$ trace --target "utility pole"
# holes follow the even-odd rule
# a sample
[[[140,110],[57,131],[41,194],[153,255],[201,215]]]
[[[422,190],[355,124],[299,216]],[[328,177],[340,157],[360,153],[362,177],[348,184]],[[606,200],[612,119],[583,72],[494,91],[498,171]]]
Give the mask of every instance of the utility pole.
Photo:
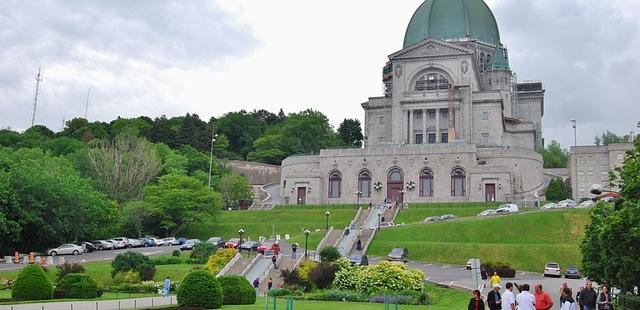
[[[35,79],[36,81],[36,88],[35,92],[33,109],[32,118],[31,127],[34,126],[36,113],[37,106],[37,102],[39,89],[39,85],[40,83],[43,79],[43,74],[41,73],[41,69],[39,66],[39,70],[37,75]]]
[[[88,88],[87,93],[85,109],[84,117],[88,122],[87,114],[88,116],[88,110],[90,94],[90,88]]]
[[[211,142],[210,151],[210,161],[209,166],[208,183],[208,187],[210,190],[211,186],[211,179],[212,167],[213,149],[215,141],[216,141],[217,135],[215,132],[215,125],[213,125],[212,132]]]

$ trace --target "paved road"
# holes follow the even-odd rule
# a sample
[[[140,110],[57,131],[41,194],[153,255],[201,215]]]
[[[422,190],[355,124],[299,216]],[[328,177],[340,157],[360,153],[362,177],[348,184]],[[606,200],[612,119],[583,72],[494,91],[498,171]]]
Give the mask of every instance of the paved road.
[[[58,256],[60,257],[64,257],[66,261],[71,262],[82,263],[113,260],[118,254],[128,251],[134,251],[143,253],[145,255],[158,255],[172,253],[174,250],[179,249],[179,246],[161,246],[159,247],[148,247],[128,249],[109,250],[103,251],[97,251],[76,256],[70,255]],[[0,271],[20,269],[26,265],[20,264],[16,264],[8,263],[10,264],[0,263]]]
[[[0,310],[85,310],[110,310],[123,309],[146,308],[176,304],[176,296],[164,297],[157,297],[137,298],[129,299],[94,301],[83,301],[61,302],[39,303],[28,304],[6,305],[0,306]]]
[[[471,271],[462,266],[439,264],[434,263],[414,262],[411,261],[406,264],[411,268],[420,269],[424,272],[427,281],[441,284],[453,287],[460,287],[472,290],[476,285],[472,279]],[[558,305],[559,301],[559,289],[565,280],[569,287],[573,289],[574,295],[578,288],[585,285],[585,279],[575,279],[553,278],[544,277],[540,274],[527,272],[518,272],[515,279],[502,279],[501,284],[503,288],[500,292],[504,292],[504,287],[507,282],[514,282],[520,285],[525,284],[530,284],[532,294],[534,284],[541,284],[544,290],[550,294],[554,302],[554,307],[551,309],[561,309]],[[368,259],[370,263],[376,263],[385,258],[376,257],[372,257]],[[489,291],[490,282],[487,282],[487,287],[482,291],[485,296]],[[518,291],[514,289],[514,294]]]

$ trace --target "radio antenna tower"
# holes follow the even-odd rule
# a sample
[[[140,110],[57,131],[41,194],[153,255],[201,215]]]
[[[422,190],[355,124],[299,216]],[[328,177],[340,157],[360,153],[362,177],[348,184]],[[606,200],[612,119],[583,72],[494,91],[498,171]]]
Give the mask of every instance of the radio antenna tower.
[[[31,126],[32,127],[34,126],[36,113],[39,87],[40,82],[43,80],[43,74],[41,73],[41,69],[39,66],[39,70],[37,75],[35,79],[36,79],[36,87],[34,99],[34,103],[33,110]]]
[[[86,101],[85,112],[84,116],[85,120],[88,120],[87,116],[88,112],[89,101],[90,97],[90,88],[88,88],[87,93]]]

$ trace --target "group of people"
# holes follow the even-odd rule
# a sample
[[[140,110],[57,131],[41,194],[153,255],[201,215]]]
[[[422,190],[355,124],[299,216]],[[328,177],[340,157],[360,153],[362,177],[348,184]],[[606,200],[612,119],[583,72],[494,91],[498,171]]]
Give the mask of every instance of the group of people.
[[[487,294],[486,303],[489,310],[534,310],[548,310],[552,309],[554,302],[548,293],[544,291],[541,284],[535,284],[533,294],[529,292],[530,288],[528,284],[519,285],[509,282],[505,285],[505,291],[501,293],[500,277],[495,272],[491,279],[492,290]],[[585,287],[579,289],[574,300],[572,290],[565,281],[559,291],[560,295],[559,304],[561,310],[614,310],[613,300],[608,288],[609,287],[603,286],[599,294],[594,290],[592,282],[588,281]],[[479,290],[474,290],[473,295],[468,305],[468,310],[485,310],[485,303]],[[514,287],[518,290],[517,296],[513,291]]]

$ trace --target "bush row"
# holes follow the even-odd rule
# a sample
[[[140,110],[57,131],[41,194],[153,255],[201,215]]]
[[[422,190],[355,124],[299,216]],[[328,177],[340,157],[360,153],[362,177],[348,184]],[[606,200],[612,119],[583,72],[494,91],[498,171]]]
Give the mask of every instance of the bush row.
[[[207,260],[207,258],[195,258],[179,256],[158,256],[150,258],[150,261],[157,266],[158,265],[169,265],[190,264],[204,264]]]
[[[204,268],[205,270],[210,272],[216,274],[234,257],[237,252],[235,249],[226,249],[219,251],[212,255],[208,257],[207,261]]]
[[[276,297],[292,296],[296,299],[307,300],[332,301],[362,302],[383,303],[387,301],[390,303],[395,303],[407,305],[417,305],[426,304],[428,299],[427,294],[421,291],[404,290],[397,292],[390,291],[367,294],[367,293],[344,290],[323,290],[305,294],[297,290],[292,292],[291,290],[285,289],[273,289],[269,291],[269,296]]]

